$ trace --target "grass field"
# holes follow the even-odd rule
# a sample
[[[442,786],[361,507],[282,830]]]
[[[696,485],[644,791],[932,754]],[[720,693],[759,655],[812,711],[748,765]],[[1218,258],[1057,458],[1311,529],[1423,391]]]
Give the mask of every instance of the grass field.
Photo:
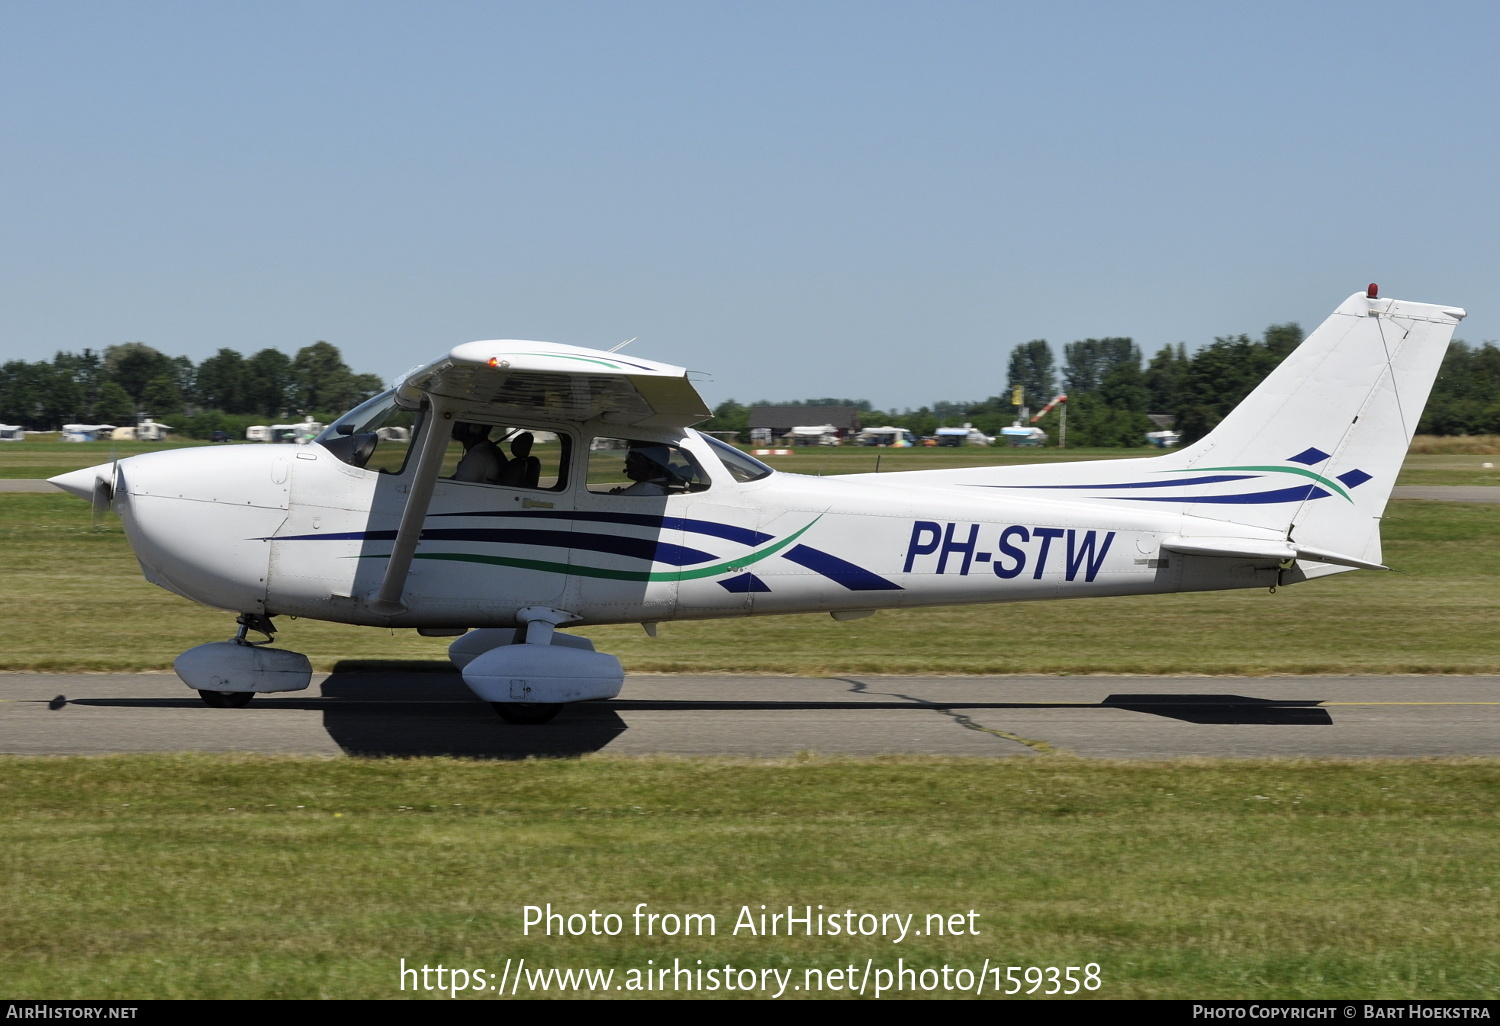
[[[820,614],[664,624],[654,640],[634,626],[592,628],[585,632],[634,671],[815,673],[1275,673],[1500,672],[1500,516],[1494,506],[1397,500],[1384,529],[1387,561],[1403,573],[1356,572],[1281,590],[1111,598],[893,611],[842,624]],[[232,634],[233,616],[192,604],[144,582],[116,519],[94,532],[89,505],[66,495],[0,494],[0,545],[8,570],[0,582],[0,669],[137,670],[169,668],[177,654],[196,644]],[[445,659],[444,640],[419,638],[414,631],[361,628],[282,618],[280,640],[326,670],[342,659]]]
[[[87,759],[9,759],[0,764],[0,989],[6,997],[398,997],[397,962],[500,969],[510,957],[536,968],[646,968],[646,960],[789,969],[878,966],[1058,965],[1100,965],[1103,997],[1492,997],[1500,987],[1500,918],[1494,915],[1500,764],[1489,762],[1202,762],[1115,765],[1062,758],[730,761],[604,758],[505,763],[143,756]],[[729,933],[742,904],[924,915],[977,910],[978,937],[760,938]],[[549,903],[565,911],[713,912],[715,937],[522,937],[521,905]]]

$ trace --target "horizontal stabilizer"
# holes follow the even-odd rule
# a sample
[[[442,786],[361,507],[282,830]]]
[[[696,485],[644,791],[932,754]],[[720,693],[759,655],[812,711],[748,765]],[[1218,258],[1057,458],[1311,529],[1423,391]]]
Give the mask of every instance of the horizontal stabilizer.
[[[1162,550],[1188,555],[1282,561],[1290,559],[1299,559],[1364,569],[1384,570],[1389,568],[1380,564],[1325,550],[1305,547],[1281,540],[1218,537],[1202,538],[1170,537],[1161,543]]]

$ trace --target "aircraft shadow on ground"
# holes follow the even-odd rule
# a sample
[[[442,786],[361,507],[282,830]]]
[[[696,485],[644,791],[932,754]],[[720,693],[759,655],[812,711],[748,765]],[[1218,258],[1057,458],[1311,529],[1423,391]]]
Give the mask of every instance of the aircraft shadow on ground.
[[[899,704],[909,708],[963,709],[1063,709],[1114,708],[1146,713],[1201,724],[1246,725],[1332,725],[1332,718],[1319,700],[1275,700],[1234,695],[1162,693],[1158,694],[1114,694],[1097,703],[940,703],[916,696],[872,690],[870,683],[853,678],[834,678],[851,685],[850,692],[865,695],[882,695],[903,700]],[[878,703],[876,707],[893,707],[886,703]]]
[[[549,724],[532,726],[506,724],[491,707],[473,694],[456,672],[442,664],[412,668],[413,673],[367,670],[357,664],[353,669],[340,666],[322,683],[322,697],[290,695],[264,700],[230,715],[254,715],[257,710],[297,708],[322,712],[325,731],[347,754],[367,756],[448,756],[502,760],[535,757],[571,757],[602,750],[628,729],[620,712],[716,712],[761,711],[784,712],[899,710],[918,712],[960,710],[970,711],[1123,709],[1198,724],[1241,725],[1332,725],[1332,718],[1317,700],[1281,700],[1219,694],[1114,694],[1097,703],[1057,702],[941,702],[910,695],[871,692],[864,682],[846,679],[862,695],[880,694],[890,700],[617,700],[568,705]],[[181,708],[199,708],[198,699],[66,699],[60,695],[47,704],[56,711],[67,705]]]
[[[1317,700],[1273,700],[1233,695],[1143,694],[1118,694],[1107,697],[1099,706],[1154,714],[1199,724],[1283,725],[1332,725],[1332,718]]]
[[[322,684],[324,725],[333,740],[349,754],[394,756],[437,755],[500,759],[574,756],[601,750],[629,728],[619,713],[635,711],[679,712],[929,710],[988,710],[1113,708],[1141,712],[1197,724],[1242,725],[1332,725],[1332,718],[1317,700],[1276,700],[1224,694],[1115,694],[1094,705],[1071,703],[939,702],[903,695],[891,695],[892,701],[617,700],[566,706],[554,721],[542,726],[505,725],[488,705],[475,697],[458,674],[434,664],[425,672],[391,673],[366,672],[356,663],[349,670],[339,666]]]
[[[477,698],[456,672],[393,674],[341,672],[338,668],[322,683],[324,728],[335,742],[350,755],[407,756],[447,755],[467,758],[520,759],[531,757],[570,757],[598,751],[628,728],[609,704],[589,702],[564,707],[555,719],[544,725],[516,725],[504,723],[489,704]]]

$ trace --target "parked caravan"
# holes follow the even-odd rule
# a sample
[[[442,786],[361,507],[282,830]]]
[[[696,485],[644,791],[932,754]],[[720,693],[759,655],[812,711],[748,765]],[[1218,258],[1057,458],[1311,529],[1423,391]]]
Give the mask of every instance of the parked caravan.
[[[112,438],[116,427],[108,424],[63,424],[62,429],[62,440],[68,442],[90,442]]]

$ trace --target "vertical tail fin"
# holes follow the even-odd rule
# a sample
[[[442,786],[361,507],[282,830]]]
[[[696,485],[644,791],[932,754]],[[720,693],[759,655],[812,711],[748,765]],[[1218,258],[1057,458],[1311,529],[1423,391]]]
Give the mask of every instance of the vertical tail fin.
[[[1457,323],[1466,315],[1462,309],[1375,298],[1358,292],[1343,303],[1204,439],[1154,463],[1167,470],[1256,475],[1255,487],[1201,497],[1183,511],[1196,516],[1285,531],[1299,548],[1341,553],[1376,565],[1380,562],[1379,521]]]

